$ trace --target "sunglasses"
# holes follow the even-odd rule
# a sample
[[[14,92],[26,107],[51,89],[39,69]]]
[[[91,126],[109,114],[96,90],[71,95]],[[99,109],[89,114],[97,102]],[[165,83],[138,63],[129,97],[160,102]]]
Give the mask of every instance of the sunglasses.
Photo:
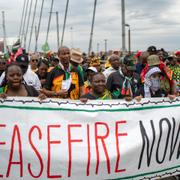
[[[38,59],[33,59],[30,61],[34,62],[38,62]]]

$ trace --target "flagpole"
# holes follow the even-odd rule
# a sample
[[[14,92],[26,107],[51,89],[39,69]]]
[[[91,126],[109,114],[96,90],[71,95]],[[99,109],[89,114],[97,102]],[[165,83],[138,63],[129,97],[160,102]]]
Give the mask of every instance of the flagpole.
[[[57,32],[57,51],[59,48],[59,15],[57,11],[56,12],[56,18]]]
[[[23,21],[22,34],[21,38],[20,39],[20,44],[22,44],[23,38],[25,35],[25,31],[26,21],[28,9],[29,0],[27,0],[26,3],[25,12],[25,16]]]
[[[32,8],[32,4],[33,0],[31,0],[30,5],[28,17],[27,23],[26,30],[24,38],[24,47],[26,50],[26,43],[28,31],[30,20],[31,12]]]
[[[51,13],[53,9],[53,6],[54,0],[51,1],[51,6],[50,11],[48,24],[46,37],[46,41],[44,42],[48,42],[48,38],[50,26],[52,13]]]
[[[32,22],[30,36],[28,48],[28,52],[30,49],[30,48],[32,36],[33,31],[34,27],[34,22],[36,13],[37,5],[37,0],[35,0],[34,10]]]
[[[125,1],[123,0],[121,0],[121,5],[122,19],[122,48],[123,54],[124,54],[126,50],[125,37]]]
[[[4,53],[7,47],[6,36],[6,32],[5,19],[5,13],[6,12],[2,11],[2,25],[3,29],[4,43]]]
[[[19,39],[20,39],[22,28],[23,21],[25,12],[25,8],[26,2],[28,0],[24,0],[23,9],[21,19],[19,33],[19,37],[18,35]]]
[[[97,0],[95,0],[94,3],[93,17],[92,22],[91,30],[90,35],[89,47],[88,51],[88,55],[90,55],[92,47],[93,33],[94,28],[95,16],[96,10]]]
[[[71,34],[71,48],[75,47],[74,46],[73,41],[73,27],[70,28]]]
[[[66,25],[67,14],[68,12],[69,0],[67,0],[66,5],[65,15],[64,19],[63,28],[61,40],[61,46],[63,46],[64,36],[65,29]]]
[[[35,48],[35,52],[37,52],[37,46],[39,35],[40,28],[41,24],[42,15],[44,3],[44,0],[42,0],[41,8],[40,13],[39,21],[37,30],[36,39]]]
[[[37,26],[35,24],[35,44],[37,44]],[[35,52],[37,52],[37,49],[35,49]]]

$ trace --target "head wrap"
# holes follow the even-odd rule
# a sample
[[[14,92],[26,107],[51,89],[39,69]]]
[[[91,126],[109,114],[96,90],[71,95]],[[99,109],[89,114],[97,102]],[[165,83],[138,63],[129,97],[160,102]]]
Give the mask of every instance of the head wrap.
[[[145,98],[147,98],[151,97],[150,88],[152,85],[152,81],[150,79],[151,75],[155,74],[156,73],[161,73],[161,71],[158,67],[154,67],[148,70],[150,71],[147,72],[145,76],[144,87]]]

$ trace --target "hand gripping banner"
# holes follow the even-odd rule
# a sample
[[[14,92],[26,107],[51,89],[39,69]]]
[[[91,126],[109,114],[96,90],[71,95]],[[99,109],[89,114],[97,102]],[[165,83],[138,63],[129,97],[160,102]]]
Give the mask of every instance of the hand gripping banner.
[[[48,99],[41,102],[35,98],[20,98],[12,97],[5,100],[0,99],[0,179],[24,180],[39,179],[76,179],[80,180],[89,179],[93,180],[98,179],[117,179],[121,180],[132,179],[156,179],[180,174],[180,98],[173,100],[156,98],[152,99],[144,99],[139,103],[135,101],[130,102],[126,102],[122,100],[106,101],[89,101],[85,104],[79,101],[69,101],[54,99]]]

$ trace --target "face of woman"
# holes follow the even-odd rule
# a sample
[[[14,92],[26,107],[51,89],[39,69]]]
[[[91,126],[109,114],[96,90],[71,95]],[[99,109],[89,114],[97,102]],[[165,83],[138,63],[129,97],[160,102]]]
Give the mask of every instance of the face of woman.
[[[43,63],[39,66],[38,70],[39,74],[42,78],[45,78],[47,74],[48,68],[49,67],[45,64]]]
[[[6,77],[8,85],[9,86],[15,88],[15,89],[20,87],[20,86],[22,82],[23,77],[21,68],[18,66],[15,65],[13,66],[8,67]]]

